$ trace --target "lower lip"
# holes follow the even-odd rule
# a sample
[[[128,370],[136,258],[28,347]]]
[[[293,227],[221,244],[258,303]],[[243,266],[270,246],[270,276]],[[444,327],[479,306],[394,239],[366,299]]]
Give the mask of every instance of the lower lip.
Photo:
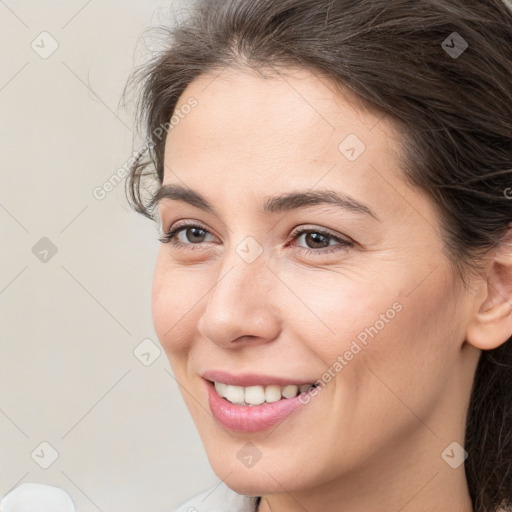
[[[290,414],[296,410],[304,404],[299,400],[300,395],[294,398],[282,399],[276,402],[262,404],[255,406],[246,406],[233,404],[218,394],[212,382],[205,381],[207,386],[209,405],[215,419],[224,427],[231,430],[241,432],[258,432],[269,428],[282,421]]]

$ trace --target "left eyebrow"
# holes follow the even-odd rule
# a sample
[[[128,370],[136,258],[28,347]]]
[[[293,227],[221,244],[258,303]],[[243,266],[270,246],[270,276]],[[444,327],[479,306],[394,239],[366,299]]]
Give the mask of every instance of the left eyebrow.
[[[335,192],[331,190],[308,190],[306,191],[298,191],[287,193],[277,196],[267,196],[263,204],[263,213],[268,214],[280,213],[316,205],[327,204],[335,205],[343,209],[371,216],[376,220],[381,221],[369,206],[349,196]],[[176,184],[168,184],[166,185],[161,185],[150,201],[149,206],[150,208],[164,200],[169,200],[182,201],[217,216],[217,213],[204,196],[190,188]]]

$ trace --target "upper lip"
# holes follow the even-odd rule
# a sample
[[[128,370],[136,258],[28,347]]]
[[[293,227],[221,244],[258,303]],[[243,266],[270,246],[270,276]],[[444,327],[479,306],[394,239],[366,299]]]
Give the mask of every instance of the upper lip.
[[[313,384],[316,380],[306,380],[298,378],[291,378],[266,375],[261,375],[250,373],[243,373],[235,375],[229,373],[221,370],[208,370],[201,375],[204,379],[213,382],[219,382],[231,385],[244,387],[260,385],[260,386],[273,385],[283,386],[290,385],[298,385]]]

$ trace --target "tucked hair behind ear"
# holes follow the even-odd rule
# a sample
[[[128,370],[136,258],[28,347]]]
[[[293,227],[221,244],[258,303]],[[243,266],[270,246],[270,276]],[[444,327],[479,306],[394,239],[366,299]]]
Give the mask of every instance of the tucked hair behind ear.
[[[161,127],[168,123],[185,88],[199,75],[229,67],[250,67],[256,70],[304,66],[331,79],[332,83],[349,88],[370,109],[385,113],[402,128],[404,157],[401,163],[405,179],[429,193],[442,219],[444,248],[464,282],[468,272],[479,272],[481,256],[499,245],[512,220],[512,13],[502,0],[199,0],[190,5],[186,18],[168,29],[168,45],[148,63],[135,71],[127,84],[140,87],[136,118],[150,143],[149,151],[139,156],[133,164],[126,184],[128,199],[136,211],[152,218],[151,203],[144,198],[142,182],[147,178],[163,183],[165,138],[161,136]],[[467,416],[465,447],[469,454],[464,467],[475,512],[494,512],[500,507],[512,507],[512,343],[510,339],[497,349],[482,352],[476,374]]]

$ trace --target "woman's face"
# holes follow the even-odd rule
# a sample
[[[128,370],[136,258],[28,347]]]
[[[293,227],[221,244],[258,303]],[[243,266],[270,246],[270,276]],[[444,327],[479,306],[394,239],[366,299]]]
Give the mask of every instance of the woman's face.
[[[399,164],[400,141],[389,120],[356,109],[350,95],[342,96],[308,71],[288,70],[286,77],[264,78],[250,71],[230,70],[201,76],[184,91],[176,111],[187,112],[169,132],[166,143],[164,184],[190,189],[210,204],[210,211],[193,197],[170,193],[158,202],[163,233],[188,224],[196,227],[181,229],[170,243],[160,245],[154,274],[152,304],[154,325],[216,474],[241,494],[290,492],[318,488],[376,473],[367,483],[375,488],[402,471],[424,484],[425,463],[430,474],[453,471],[440,455],[453,440],[463,444],[463,416],[477,358],[463,339],[472,306],[443,252],[439,224],[432,202],[424,193],[405,184]],[[225,398],[208,399],[215,392],[208,380],[248,386],[321,383],[314,394],[254,406],[230,404]],[[241,392],[259,402],[265,387]],[[278,198],[291,194],[315,194],[312,199],[302,195],[285,202]],[[181,109],[193,97],[197,106]],[[232,402],[240,389],[230,389]]]

